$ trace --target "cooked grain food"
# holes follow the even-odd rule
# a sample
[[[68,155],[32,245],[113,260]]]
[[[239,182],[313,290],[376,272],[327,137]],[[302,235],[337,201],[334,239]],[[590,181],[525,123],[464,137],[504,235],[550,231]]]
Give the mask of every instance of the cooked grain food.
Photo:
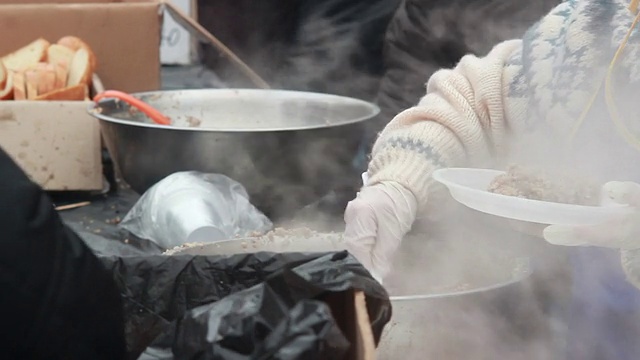
[[[593,184],[577,178],[575,176],[569,177],[565,175],[553,177],[554,181],[550,180],[551,176],[541,171],[514,165],[509,167],[507,171],[503,174],[498,176],[490,183],[488,191],[499,194],[535,200],[580,205],[597,205],[599,200],[598,191],[598,187]]]

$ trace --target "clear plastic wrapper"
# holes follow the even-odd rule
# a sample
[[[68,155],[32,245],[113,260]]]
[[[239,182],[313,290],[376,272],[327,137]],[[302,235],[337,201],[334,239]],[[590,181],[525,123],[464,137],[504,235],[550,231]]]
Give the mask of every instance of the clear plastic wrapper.
[[[139,238],[150,240],[166,249],[192,242],[209,242],[229,239],[239,236],[247,236],[254,233],[262,233],[270,230],[273,226],[270,220],[250,203],[248,194],[241,184],[223,175],[194,172],[181,172],[170,175],[156,184],[145,193],[127,214],[119,225]]]

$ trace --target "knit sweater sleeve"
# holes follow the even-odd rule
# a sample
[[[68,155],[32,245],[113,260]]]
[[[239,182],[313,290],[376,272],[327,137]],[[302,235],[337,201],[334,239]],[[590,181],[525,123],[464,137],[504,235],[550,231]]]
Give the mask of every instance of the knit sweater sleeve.
[[[440,70],[431,77],[427,84],[427,93],[416,106],[402,112],[393,119],[380,134],[373,148],[368,171],[369,185],[389,181],[395,181],[406,187],[416,196],[420,208],[425,207],[432,183],[431,176],[434,170],[443,167],[461,166],[468,163],[475,163],[495,153],[503,140],[507,126],[505,118],[505,93],[510,81],[507,71],[507,63],[511,55],[521,49],[521,40],[511,40],[499,44],[486,56],[481,58],[471,55],[464,56],[454,69]]]

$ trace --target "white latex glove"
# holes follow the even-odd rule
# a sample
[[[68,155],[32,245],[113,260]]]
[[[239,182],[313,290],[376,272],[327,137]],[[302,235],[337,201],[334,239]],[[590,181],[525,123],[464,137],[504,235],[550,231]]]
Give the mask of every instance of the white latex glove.
[[[553,225],[545,228],[543,234],[545,239],[550,243],[558,245],[571,246],[595,246],[619,249],[636,249],[640,248],[640,208],[640,184],[629,182],[610,182],[604,185],[603,190],[604,194],[613,201],[617,203],[630,205],[635,207],[639,210],[628,216],[596,226],[569,226]]]
[[[417,202],[415,196],[408,190],[396,182],[385,182],[371,186],[365,186],[358,194],[356,198],[347,205],[344,218],[346,223],[345,237],[348,251],[358,259],[370,272],[374,278],[379,281],[389,273],[392,256],[396,251],[402,239],[411,228],[416,216]]]

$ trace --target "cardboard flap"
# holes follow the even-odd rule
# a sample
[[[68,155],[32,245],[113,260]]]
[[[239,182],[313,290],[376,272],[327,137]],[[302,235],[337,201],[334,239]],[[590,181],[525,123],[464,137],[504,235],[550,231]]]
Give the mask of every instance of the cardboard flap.
[[[356,319],[356,328],[357,350],[357,359],[368,360],[376,360],[376,349],[374,337],[369,317],[366,306],[366,298],[364,292],[360,291],[356,291],[354,294],[354,304]]]
[[[364,292],[359,290],[353,290],[341,293],[331,293],[319,299],[328,305],[337,324],[351,344],[349,351],[346,355],[345,359],[354,360],[376,360],[376,345],[366,305],[366,297]]]
[[[161,0],[162,5],[167,12],[174,20],[177,23],[190,33],[201,42],[208,43],[212,45],[220,51],[231,60],[233,64],[237,66],[241,72],[245,74],[258,88],[265,89],[269,89],[270,87],[265,80],[264,80],[253,70],[225,45],[218,39],[193,19],[167,0]]]

